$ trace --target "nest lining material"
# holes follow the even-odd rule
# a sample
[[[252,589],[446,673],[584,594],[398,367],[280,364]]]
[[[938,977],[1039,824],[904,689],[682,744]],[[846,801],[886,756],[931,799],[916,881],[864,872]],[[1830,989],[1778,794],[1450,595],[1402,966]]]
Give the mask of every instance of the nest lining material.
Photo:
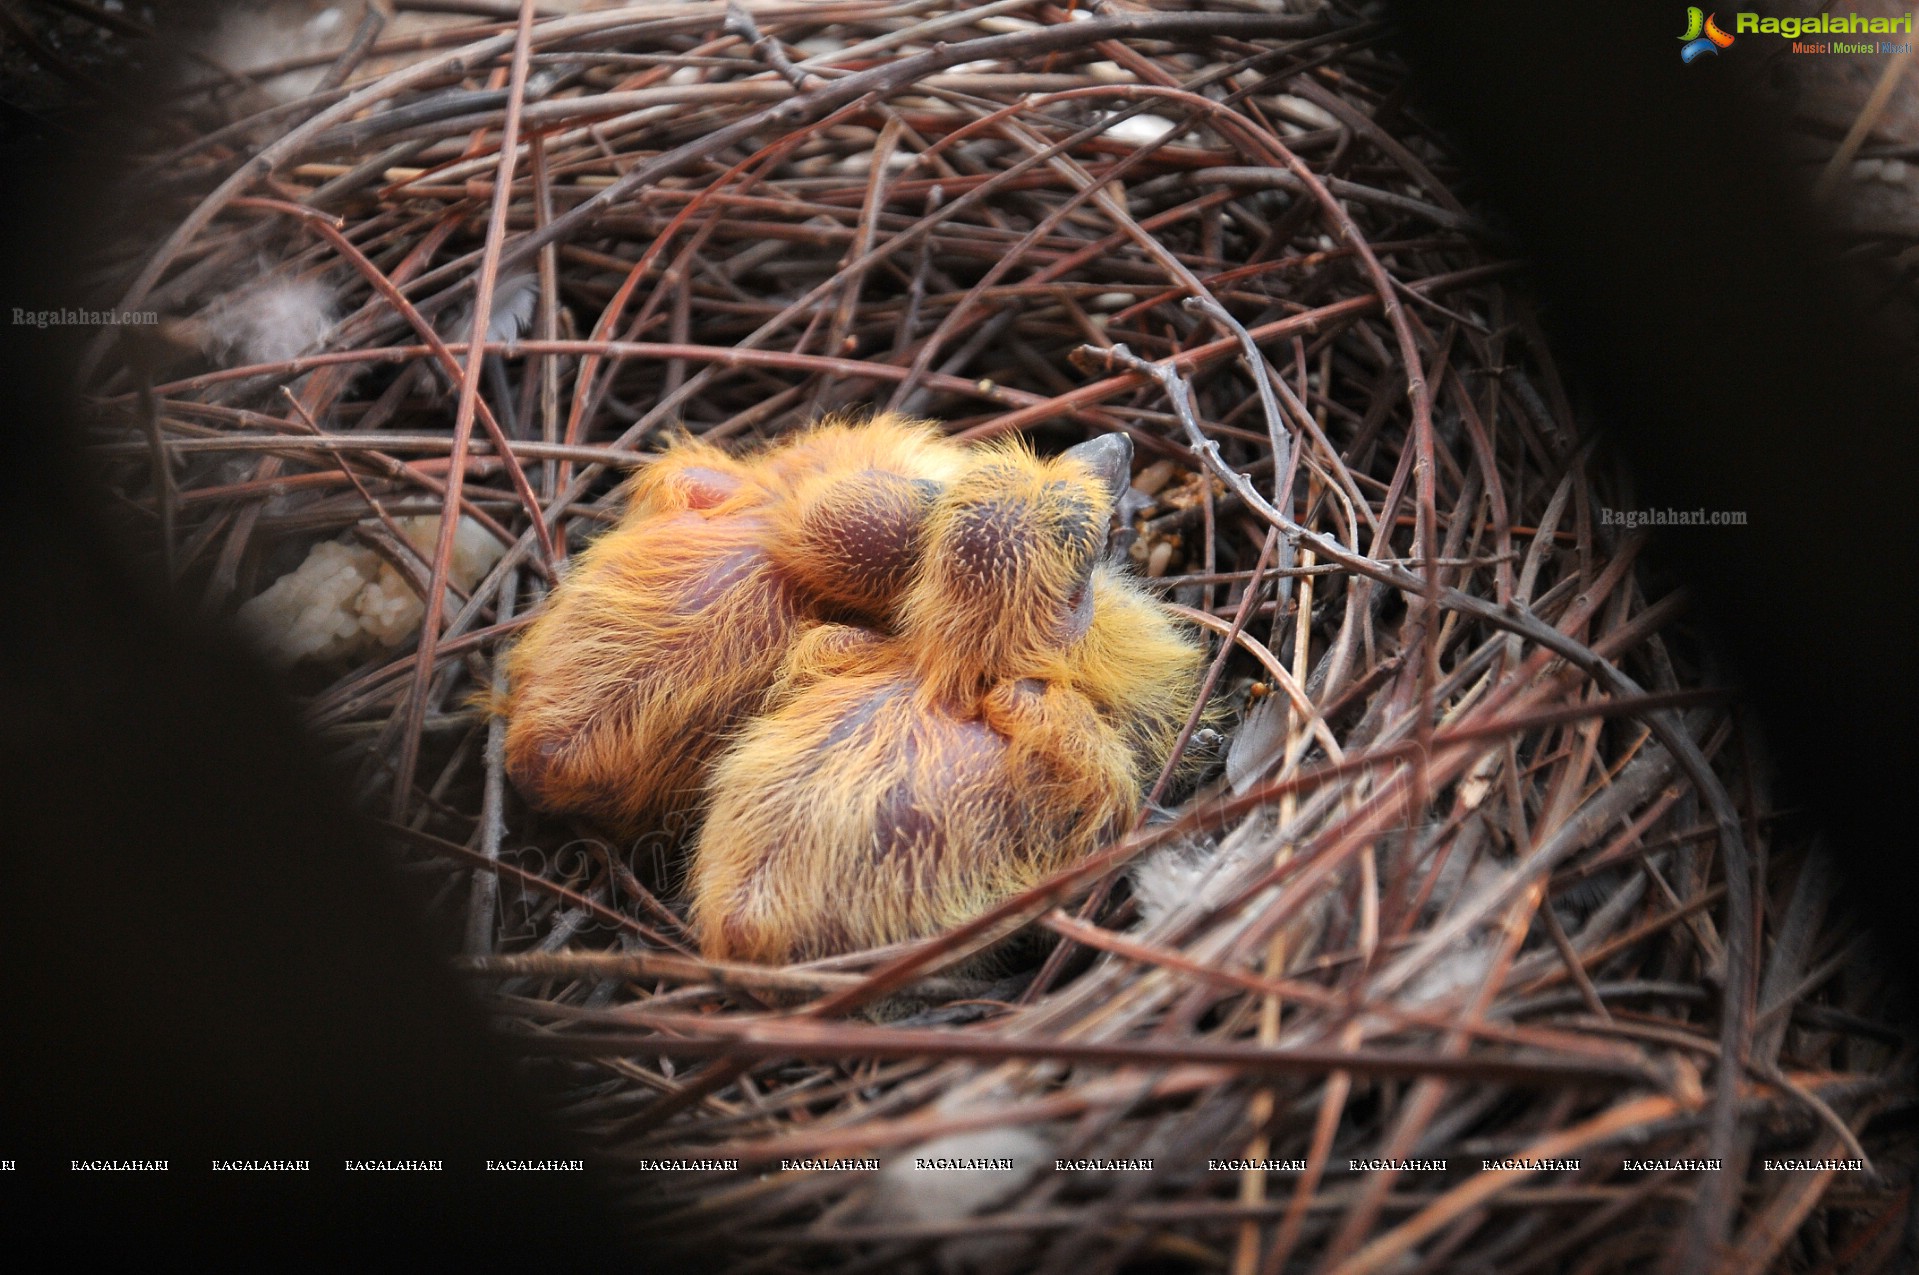
[[[1631,494],[1586,440],[1510,259],[1452,187],[1454,165],[1411,106],[1376,26],[1328,12],[1113,10],[847,2],[803,5],[664,4],[356,40],[312,97],[215,131],[213,91],[174,104],[208,139],[161,158],[179,215],[127,270],[122,309],[159,308],[174,348],[143,414],[139,363],[104,350],[96,374],[102,464],[164,544],[163,567],[217,608],[234,608],[345,530],[380,549],[424,598],[424,637],[351,666],[308,666],[308,711],[469,931],[465,961],[520,1047],[570,1086],[567,1109],[652,1227],[753,1268],[1109,1270],[1150,1258],[1251,1270],[1635,1270],[1657,1252],[1716,1253],[1724,1269],[1805,1268],[1892,1253],[1905,1194],[1866,1173],[1763,1171],[1765,1156],[1869,1156],[1896,1180],[1906,1146],[1872,1125],[1903,1079],[1815,848],[1777,817],[1758,752],[1633,536],[1601,522]],[[501,780],[497,725],[469,706],[559,564],[619,508],[614,479],[675,428],[742,445],[860,406],[931,414],[972,440],[1024,429],[1049,446],[1117,428],[1133,436],[1151,495],[1134,555],[1216,640],[1217,691],[1248,711],[1222,778],[1069,874],[936,941],[782,969],[720,968],[693,955],[671,894],[675,828],[626,848],[523,808]],[[296,354],[225,298],[255,277],[328,291],[341,320]],[[1002,997],[941,1005],[964,988],[942,973],[1026,922],[1057,939]],[[506,553],[469,588],[449,588],[456,524],[486,529]],[[916,1180],[912,1155],[1017,1158],[1014,1176]],[[903,989],[934,1009],[890,1023],[854,1012]],[[1152,1172],[1055,1171],[1053,1159],[1153,1160]],[[781,1170],[781,1160],[868,1156],[881,1171]],[[1625,1159],[1724,1162],[1722,1172],[1626,1171]],[[400,519],[425,515],[449,531],[411,555]],[[742,1173],[655,1170],[668,1160],[738,1160]],[[1483,1170],[1500,1157],[1581,1166]]]

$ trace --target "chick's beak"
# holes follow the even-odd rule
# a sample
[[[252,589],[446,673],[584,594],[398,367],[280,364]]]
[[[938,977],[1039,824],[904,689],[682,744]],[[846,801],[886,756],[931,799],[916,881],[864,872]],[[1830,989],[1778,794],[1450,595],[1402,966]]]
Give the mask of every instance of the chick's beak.
[[[1063,454],[1080,460],[1089,466],[1105,488],[1111,500],[1106,539],[1105,555],[1116,562],[1123,559],[1132,541],[1132,521],[1139,511],[1134,501],[1139,498],[1130,488],[1133,448],[1130,439],[1123,433],[1113,432],[1072,447]]]
[[[1115,505],[1129,488],[1133,447],[1130,440],[1124,433],[1112,432],[1069,448],[1063,455],[1074,458],[1086,464],[1103,483]]]

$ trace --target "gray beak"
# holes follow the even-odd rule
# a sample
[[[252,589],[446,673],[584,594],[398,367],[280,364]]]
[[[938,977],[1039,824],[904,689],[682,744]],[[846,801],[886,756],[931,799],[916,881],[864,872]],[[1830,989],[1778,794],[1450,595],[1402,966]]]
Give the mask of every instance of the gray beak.
[[[1112,432],[1070,448],[1062,455],[1076,459],[1088,465],[1106,487],[1115,505],[1129,488],[1133,445],[1124,433]]]

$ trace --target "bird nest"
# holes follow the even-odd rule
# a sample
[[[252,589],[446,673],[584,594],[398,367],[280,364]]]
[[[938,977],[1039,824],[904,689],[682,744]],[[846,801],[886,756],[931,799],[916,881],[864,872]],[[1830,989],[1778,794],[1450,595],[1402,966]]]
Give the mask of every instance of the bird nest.
[[[164,572],[214,611],[235,611],[332,544],[315,592],[248,613],[290,669],[312,725],[466,937],[462,968],[652,1233],[698,1247],[712,1269],[1118,1270],[1150,1262],[1238,1270],[1633,1270],[1669,1250],[1739,1269],[1867,1266],[1897,1245],[1906,1197],[1883,1184],[1896,1045],[1876,1016],[1883,989],[1834,909],[1824,858],[1774,807],[1762,754],[1637,532],[1612,513],[1635,505],[1556,369],[1515,261],[1458,190],[1458,172],[1372,24],[1318,6],[1220,5],[1205,11],[835,0],[805,4],[653,4],[530,21],[462,19],[398,34],[364,25],[305,96],[263,106],[216,79],[171,107],[199,136],[146,169],[170,221],[120,275],[121,306],[163,319],[96,362],[97,455]],[[1194,715],[1181,749],[1213,760],[1094,857],[936,939],[776,969],[702,960],[683,923],[684,827],[629,841],[528,808],[502,776],[501,723],[475,704],[502,691],[501,657],[576,552],[620,512],[620,479],[681,429],[730,447],[778,437],[832,411],[927,415],[968,441],[1023,433],[1045,452],[1114,429],[1134,440],[1138,574],[1210,637],[1218,732]]]

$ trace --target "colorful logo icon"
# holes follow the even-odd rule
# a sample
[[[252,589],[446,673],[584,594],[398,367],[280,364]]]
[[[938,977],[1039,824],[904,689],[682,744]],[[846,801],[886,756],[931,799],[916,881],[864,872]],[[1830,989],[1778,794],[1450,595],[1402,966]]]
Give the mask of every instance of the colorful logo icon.
[[[1717,54],[1718,49],[1730,46],[1735,38],[1715,25],[1716,14],[1706,15],[1699,7],[1694,6],[1687,9],[1687,29],[1679,38],[1685,42],[1680,51],[1683,63],[1689,64],[1705,53]]]

